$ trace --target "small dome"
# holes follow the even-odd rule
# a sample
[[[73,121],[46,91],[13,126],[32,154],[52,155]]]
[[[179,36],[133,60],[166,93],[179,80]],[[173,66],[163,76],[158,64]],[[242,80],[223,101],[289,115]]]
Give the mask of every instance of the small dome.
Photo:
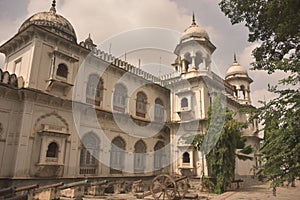
[[[191,25],[190,27],[185,30],[182,37],[181,36],[181,40],[186,39],[192,37],[204,38],[208,40],[209,40],[209,36],[207,32],[201,27],[197,25]]]
[[[32,24],[42,27],[69,40],[76,43],[77,39],[76,34],[73,27],[69,21],[62,16],[57,14],[55,8],[55,3],[50,10],[49,12],[42,12],[35,14],[25,21],[21,26],[19,30],[20,33],[22,31]]]
[[[184,31],[182,36],[181,39],[182,40],[186,39],[191,37],[204,38],[208,40],[209,40],[209,36],[205,29],[204,29],[198,25],[197,25],[195,21],[195,17],[193,13],[193,20],[191,26],[189,27]]]
[[[229,76],[233,75],[237,75],[237,74],[241,75],[245,75],[248,76],[247,69],[239,64],[236,60],[236,56],[234,56],[234,62],[232,66],[227,70],[226,75],[226,79]]]

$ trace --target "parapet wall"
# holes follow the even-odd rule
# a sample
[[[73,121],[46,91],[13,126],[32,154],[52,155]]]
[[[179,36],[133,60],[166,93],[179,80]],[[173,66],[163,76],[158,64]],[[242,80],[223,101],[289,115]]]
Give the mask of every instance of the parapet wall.
[[[0,83],[1,83],[11,86],[11,87],[20,88],[24,87],[24,81],[23,77],[17,77],[16,74],[11,74],[7,71],[2,71],[2,69],[0,69]]]

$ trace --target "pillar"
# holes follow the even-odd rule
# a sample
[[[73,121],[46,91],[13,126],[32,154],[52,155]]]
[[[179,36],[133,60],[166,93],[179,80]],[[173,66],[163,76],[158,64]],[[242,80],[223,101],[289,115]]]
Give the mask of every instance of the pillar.
[[[193,71],[197,70],[196,63],[196,55],[194,54],[191,55],[192,63],[192,69]]]

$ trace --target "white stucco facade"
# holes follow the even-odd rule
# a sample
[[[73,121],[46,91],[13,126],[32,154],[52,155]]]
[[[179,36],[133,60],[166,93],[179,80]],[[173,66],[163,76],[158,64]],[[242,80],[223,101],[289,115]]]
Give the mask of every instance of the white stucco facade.
[[[160,173],[187,173],[194,176],[208,175],[206,159],[190,145],[182,143],[181,136],[191,134],[205,134],[207,130],[208,109],[217,93],[221,91],[229,108],[237,112],[237,119],[244,122],[249,118],[239,110],[247,106],[251,106],[250,91],[251,78],[235,60],[224,80],[210,70],[211,57],[216,47],[210,42],[207,32],[197,25],[194,19],[192,25],[185,31],[174,52],[178,57],[174,64],[170,63],[174,68],[174,74],[161,77],[156,77],[117,58],[96,48],[90,37],[83,42],[77,44],[75,32],[68,21],[61,16],[55,21],[47,21],[57,13],[53,6],[50,11],[36,14],[22,25],[18,33],[0,46],[0,51],[6,55],[5,65],[0,72],[0,180],[8,180],[50,178],[110,177],[138,176],[148,176]],[[253,125],[244,132],[249,144],[258,149],[257,127]],[[236,174],[249,175],[251,165],[255,162],[238,162]],[[236,71],[231,68],[239,68],[243,71]]]

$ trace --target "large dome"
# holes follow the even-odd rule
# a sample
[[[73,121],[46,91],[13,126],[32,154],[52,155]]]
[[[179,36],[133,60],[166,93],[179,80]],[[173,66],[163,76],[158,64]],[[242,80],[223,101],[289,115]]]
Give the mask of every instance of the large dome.
[[[73,27],[69,21],[62,16],[57,14],[56,11],[55,6],[55,2],[49,12],[42,12],[35,14],[25,21],[21,26],[19,30],[20,33],[22,31],[32,24],[42,27],[69,40],[76,43],[77,39],[76,34]]]
[[[204,38],[208,40],[209,40],[209,36],[205,29],[204,29],[198,25],[196,24],[194,14],[193,15],[193,20],[191,25],[184,31],[182,36],[181,39],[182,40],[192,37],[200,38]]]
[[[237,75],[244,75],[248,76],[247,69],[239,64],[236,60],[236,56],[234,56],[234,62],[232,66],[227,70],[226,74],[226,78],[230,77],[228,76]]]

